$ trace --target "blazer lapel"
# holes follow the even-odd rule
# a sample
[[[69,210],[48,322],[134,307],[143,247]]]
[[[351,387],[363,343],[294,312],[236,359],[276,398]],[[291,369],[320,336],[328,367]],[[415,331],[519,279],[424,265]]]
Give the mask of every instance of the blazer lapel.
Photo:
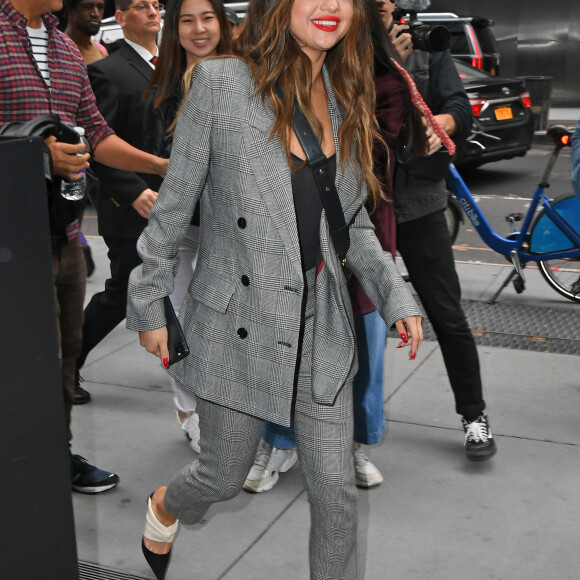
[[[269,139],[269,135],[274,121],[274,116],[271,110],[264,106],[259,95],[255,95],[251,98],[248,108],[246,123],[242,123],[242,132],[245,151],[255,177],[259,191],[268,209],[282,241],[287,249],[289,257],[298,274],[302,278],[302,269],[299,240],[293,196],[290,171],[284,150],[277,138]]]
[[[327,92],[328,100],[328,105],[334,137],[336,154],[336,168],[335,185],[338,192],[347,223],[360,204],[352,204],[359,199],[357,188],[357,178],[350,163],[347,163],[343,172],[340,161],[340,150],[338,138],[338,134],[340,126],[343,120],[343,114],[332,88],[326,66],[324,66],[322,72]]]
[[[124,41],[119,50],[123,50],[123,53],[127,61],[137,72],[143,76],[148,84],[153,74],[153,69],[130,45]]]

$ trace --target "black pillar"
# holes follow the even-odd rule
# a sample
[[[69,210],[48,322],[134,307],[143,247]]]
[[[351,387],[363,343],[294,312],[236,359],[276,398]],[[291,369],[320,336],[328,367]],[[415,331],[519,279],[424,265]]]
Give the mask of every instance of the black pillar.
[[[46,189],[41,139],[0,139],[0,354],[2,361],[0,376],[0,527],[0,576],[3,580],[78,579],[78,573],[62,384],[57,334]]]

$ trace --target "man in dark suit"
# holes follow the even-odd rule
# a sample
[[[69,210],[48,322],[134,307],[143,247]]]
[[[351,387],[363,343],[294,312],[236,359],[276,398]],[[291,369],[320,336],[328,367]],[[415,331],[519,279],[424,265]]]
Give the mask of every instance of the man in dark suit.
[[[149,212],[157,196],[160,179],[135,173],[117,170],[95,163],[94,168],[99,181],[99,189],[96,202],[99,232],[107,245],[112,276],[105,282],[105,290],[94,295],[84,311],[83,344],[77,367],[82,367],[89,352],[125,318],[129,274],[140,262],[136,249],[137,239],[146,225]],[[144,104],[142,96],[150,81],[157,55],[156,37],[160,30],[162,4],[154,0],[116,0],[115,16],[124,33],[124,39],[119,41],[109,57],[93,64],[88,67],[89,76],[99,109],[117,135],[139,149],[143,149],[143,130]],[[90,401],[90,394],[79,385],[80,378],[77,372],[75,403],[81,404]]]

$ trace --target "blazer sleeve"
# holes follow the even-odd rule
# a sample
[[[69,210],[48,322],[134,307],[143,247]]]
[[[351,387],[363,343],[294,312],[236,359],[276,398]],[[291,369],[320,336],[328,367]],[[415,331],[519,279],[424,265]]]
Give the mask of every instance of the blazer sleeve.
[[[174,278],[178,265],[177,257],[179,245],[189,226],[196,205],[204,189],[209,169],[213,111],[212,80],[206,69],[198,65],[194,72],[191,89],[181,112],[175,131],[168,170],[157,199],[150,213],[148,224],[138,241],[137,249],[143,263],[132,272],[129,282],[127,316],[127,328],[139,331],[152,330],[166,325],[162,298],[172,293]]]
[[[396,321],[407,316],[416,315],[422,316],[421,310],[417,305],[410,292],[408,286],[402,278],[390,253],[383,250],[378,239],[375,234],[374,227],[363,204],[362,203],[350,226],[349,231],[351,243],[347,256],[347,265],[360,283],[365,293],[375,306],[389,327]]]

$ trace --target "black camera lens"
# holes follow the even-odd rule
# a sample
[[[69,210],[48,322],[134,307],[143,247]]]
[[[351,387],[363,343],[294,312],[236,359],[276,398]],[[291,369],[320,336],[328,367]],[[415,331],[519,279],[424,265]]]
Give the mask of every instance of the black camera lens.
[[[444,26],[440,25],[430,26],[422,23],[420,26],[410,28],[414,48],[432,53],[439,53],[448,49],[450,44],[450,31]]]

